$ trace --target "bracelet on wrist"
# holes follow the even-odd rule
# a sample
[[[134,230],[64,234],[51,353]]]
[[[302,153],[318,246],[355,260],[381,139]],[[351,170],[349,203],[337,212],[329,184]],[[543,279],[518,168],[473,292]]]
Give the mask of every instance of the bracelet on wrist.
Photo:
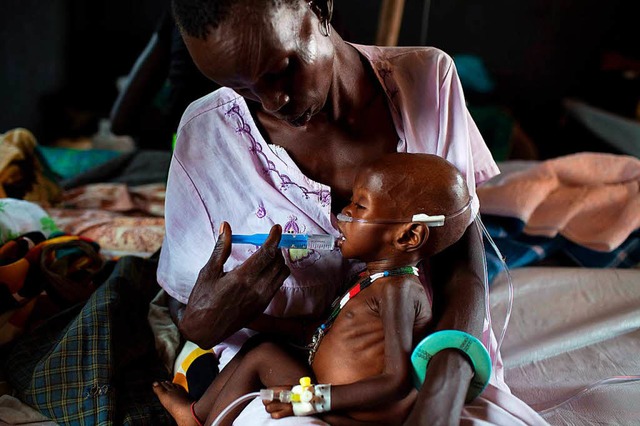
[[[413,367],[413,372],[414,384],[418,390],[424,382],[429,363],[432,357],[439,352],[446,349],[455,349],[460,351],[465,354],[471,365],[474,372],[474,376],[471,380],[465,401],[470,402],[480,395],[489,382],[492,368],[490,356],[487,350],[481,342],[476,338],[468,333],[457,330],[443,330],[434,333],[423,339],[416,347],[411,356],[411,360]]]
[[[195,411],[195,405],[197,401],[193,401],[190,406],[190,408],[191,414],[197,425],[198,426],[203,426],[203,423],[196,414]]]

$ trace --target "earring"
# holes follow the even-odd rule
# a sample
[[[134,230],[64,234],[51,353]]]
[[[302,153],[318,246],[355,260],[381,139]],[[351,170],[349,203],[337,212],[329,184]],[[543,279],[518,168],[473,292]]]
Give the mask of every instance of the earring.
[[[319,30],[322,35],[326,37],[330,36],[331,34],[331,27],[330,23],[328,19],[324,19],[320,21],[319,22]]]
[[[327,37],[331,35],[331,26],[330,22],[332,17],[333,11],[333,1],[331,0],[320,1],[321,5],[320,6],[316,0],[310,0],[308,4],[312,11],[315,13],[319,20],[319,31],[323,36]]]

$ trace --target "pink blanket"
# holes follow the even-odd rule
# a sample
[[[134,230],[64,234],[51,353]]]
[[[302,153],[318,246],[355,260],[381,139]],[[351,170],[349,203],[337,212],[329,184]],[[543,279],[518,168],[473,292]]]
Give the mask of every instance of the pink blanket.
[[[108,257],[116,257],[127,254],[146,256],[151,254],[160,248],[164,235],[164,215],[165,184],[154,184],[131,187],[123,184],[111,183],[100,183],[88,185],[65,191],[63,195],[63,201],[58,207],[46,209],[58,227],[68,234],[86,237],[100,244],[102,254]]]
[[[610,251],[616,248],[634,231],[640,227],[640,160],[630,156],[586,152],[565,156],[542,162],[524,171],[516,172],[495,181],[489,181],[477,190],[481,213],[517,218],[525,222],[524,232],[529,235],[553,237],[559,234],[576,243],[597,251]]]

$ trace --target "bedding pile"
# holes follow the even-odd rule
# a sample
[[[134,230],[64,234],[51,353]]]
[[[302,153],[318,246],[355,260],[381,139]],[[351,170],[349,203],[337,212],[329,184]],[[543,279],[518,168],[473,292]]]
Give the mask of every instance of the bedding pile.
[[[555,254],[561,253],[578,265],[588,267],[635,267],[640,261],[640,161],[634,157],[610,154],[585,152],[556,158],[542,162],[529,162],[513,167],[506,163],[502,174],[484,184],[477,191],[480,201],[482,218],[490,233],[505,256],[510,267],[521,267],[550,257]],[[494,278],[500,269],[498,259],[488,250],[490,276]]]
[[[0,198],[15,198],[36,202],[42,205],[48,205],[56,203],[59,199],[61,190],[55,179],[38,154],[36,138],[29,130],[18,128],[0,135]]]
[[[160,290],[155,278],[157,261],[151,256],[159,250],[164,232],[164,190],[170,155],[166,152],[135,152],[114,156],[99,155],[94,168],[75,168],[79,174],[53,172],[48,162],[59,153],[54,149],[41,150],[31,133],[24,129],[17,129],[0,136],[1,167],[0,197],[0,353],[3,366],[0,376],[0,424],[145,424],[154,425],[171,424],[171,420],[152,392],[151,382],[168,378],[168,370],[160,359],[147,318],[150,302]],[[87,158],[86,152],[66,150],[64,154]]]

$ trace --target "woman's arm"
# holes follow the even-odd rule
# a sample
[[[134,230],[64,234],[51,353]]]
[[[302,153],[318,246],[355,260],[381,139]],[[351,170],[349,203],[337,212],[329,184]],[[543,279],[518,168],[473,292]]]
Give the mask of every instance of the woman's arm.
[[[140,117],[148,106],[168,75],[170,60],[170,48],[169,43],[164,41],[158,34],[154,33],[145,49],[140,55],[129,74],[127,82],[115,101],[110,114],[111,124],[111,130],[118,135],[126,134],[131,135],[136,133]]]
[[[431,260],[434,297],[433,307],[436,330],[454,329],[464,331],[480,339],[483,330],[485,290],[484,283],[484,250],[478,225],[474,221],[467,229],[463,237],[455,244]],[[424,425],[424,419],[429,419],[429,424],[435,425],[440,424],[458,425],[461,412],[473,372],[471,365],[460,351],[446,350],[437,354],[431,359],[424,383],[419,393],[418,398],[410,416],[407,420],[406,425]]]

